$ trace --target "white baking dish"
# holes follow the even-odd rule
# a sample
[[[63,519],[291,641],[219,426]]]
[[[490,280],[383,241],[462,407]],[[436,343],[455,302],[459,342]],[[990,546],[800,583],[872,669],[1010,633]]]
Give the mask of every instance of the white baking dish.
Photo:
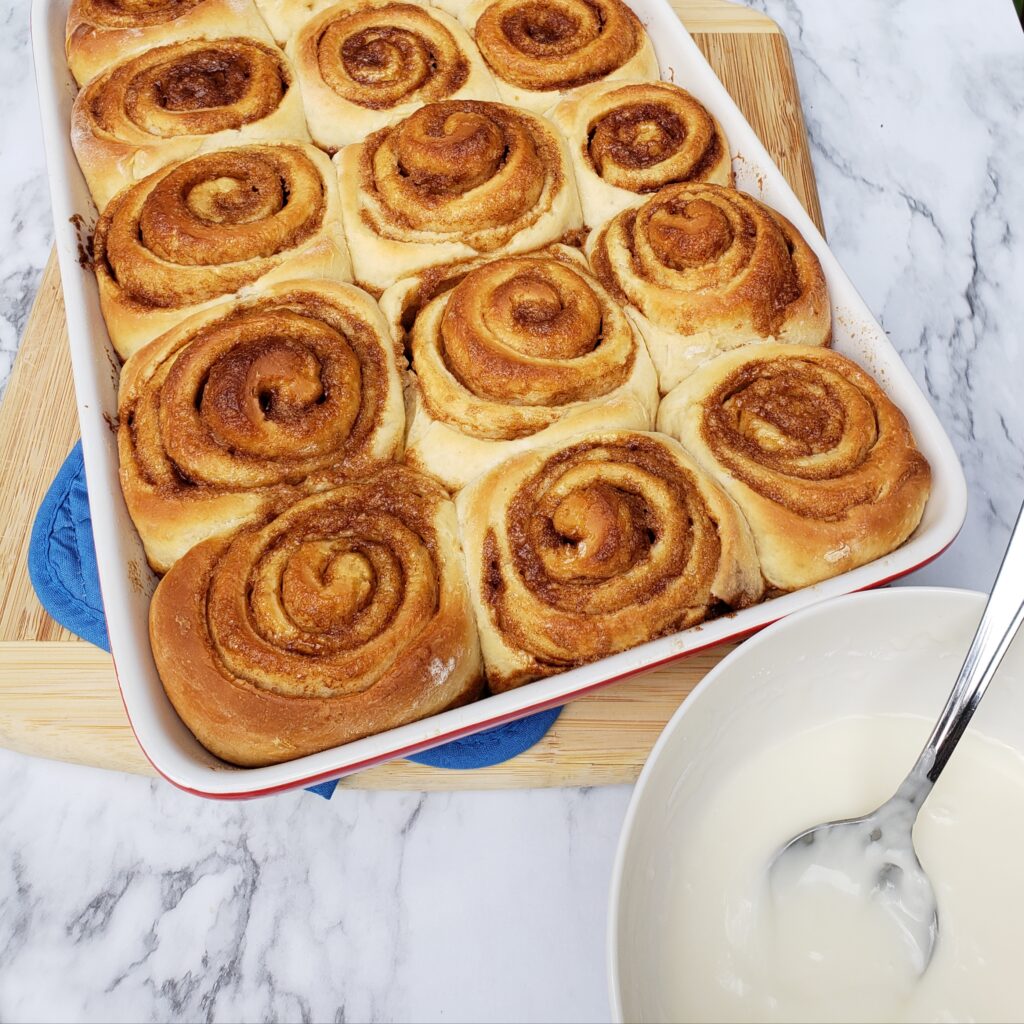
[[[875,586],[915,569],[941,553],[954,540],[966,514],[966,485],[957,457],[934,412],[757,137],[665,0],[629,0],[650,31],[664,74],[696,95],[720,119],[733,147],[738,184],[785,214],[801,231],[822,262],[833,303],[835,348],[868,368],[907,415],[920,446],[933,468],[933,492],[918,530],[903,547],[882,559],[836,578],[583,667],[391,731],[281,765],[245,770],[224,764],[205,751],[179,719],[165,695],[151,657],[147,624],[148,601],[155,582],[119,491],[116,437],[110,425],[117,415],[117,362],[102,319],[94,276],[80,265],[78,217],[91,227],[97,216],[69,143],[69,117],[76,88],[65,61],[64,30],[69,0],[33,0],[32,37],[54,218],[101,585],[115,665],[124,703],[137,739],[153,766],[168,780],[187,791],[217,799],[260,795],[336,777],[550,707],[629,675],[747,633],[792,612],[838,594]]]

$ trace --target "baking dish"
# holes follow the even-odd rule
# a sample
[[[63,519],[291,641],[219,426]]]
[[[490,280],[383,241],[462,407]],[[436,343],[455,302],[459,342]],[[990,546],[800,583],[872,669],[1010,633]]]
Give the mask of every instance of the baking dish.
[[[934,412],[753,131],[665,0],[628,0],[651,34],[663,73],[696,95],[718,117],[734,149],[737,184],[784,213],[800,230],[821,261],[832,298],[835,348],[868,368],[905,413],[933,471],[933,491],[920,526],[908,542],[890,555],[843,575],[568,672],[378,735],[277,766],[243,770],[223,763],[203,749],[175,713],[165,695],[150,654],[147,621],[148,604],[155,582],[119,491],[116,431],[118,365],[100,313],[95,279],[82,258],[83,232],[95,222],[96,212],[70,146],[69,119],[76,88],[65,61],[64,30],[69,0],[32,0],[32,38],[56,234],[101,585],[115,667],[125,707],[140,746],[159,774],[184,790],[211,798],[251,797],[334,778],[559,704],[619,679],[753,631],[789,613],[840,594],[875,586],[916,569],[941,553],[955,538],[966,514],[966,484],[957,457]]]

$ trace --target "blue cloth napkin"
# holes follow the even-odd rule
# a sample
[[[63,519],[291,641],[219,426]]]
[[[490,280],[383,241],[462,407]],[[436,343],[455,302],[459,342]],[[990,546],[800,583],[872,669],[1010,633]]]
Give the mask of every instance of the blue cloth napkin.
[[[52,617],[71,632],[109,652],[110,648],[101,600],[81,446],[79,442],[67,457],[40,506],[33,526],[28,556],[30,578],[41,603]],[[435,767],[451,769],[473,769],[501,763],[530,748],[546,734],[562,709],[554,708],[411,756],[407,759]],[[309,787],[309,791],[330,799],[338,782],[332,780]]]

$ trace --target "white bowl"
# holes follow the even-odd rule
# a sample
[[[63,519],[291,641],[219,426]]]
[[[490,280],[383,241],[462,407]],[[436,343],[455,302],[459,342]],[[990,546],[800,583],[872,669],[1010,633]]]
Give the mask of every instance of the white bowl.
[[[774,743],[792,733],[848,715],[886,713],[923,715],[933,720],[942,707],[982,613],[986,596],[975,592],[934,588],[902,588],[843,596],[791,616],[747,641],[710,673],[666,725],[638,781],[623,826],[611,886],[608,945],[610,998],[615,1021],[664,1021],[666,894],[672,863],[685,841],[687,816],[706,780],[715,778],[752,749]],[[1024,642],[1017,639],[971,726],[1024,752]]]

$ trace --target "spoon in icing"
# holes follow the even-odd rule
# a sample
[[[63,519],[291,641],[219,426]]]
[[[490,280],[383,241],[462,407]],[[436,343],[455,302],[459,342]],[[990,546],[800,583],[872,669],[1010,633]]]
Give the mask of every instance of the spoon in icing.
[[[1024,618],[1024,508],[1018,517],[975,636],[943,711],[910,772],[887,803],[865,816],[819,824],[798,834],[778,851],[769,868],[770,891],[777,909],[820,886],[868,905],[873,900],[897,927],[914,968],[921,974],[928,968],[938,935],[939,921],[934,889],[915,852],[912,833],[919,811],[957,745]]]

